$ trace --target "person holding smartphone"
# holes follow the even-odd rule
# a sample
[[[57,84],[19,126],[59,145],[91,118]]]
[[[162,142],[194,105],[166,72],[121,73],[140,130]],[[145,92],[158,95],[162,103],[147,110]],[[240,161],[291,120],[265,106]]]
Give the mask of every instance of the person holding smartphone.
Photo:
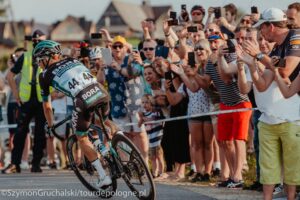
[[[193,24],[200,24],[203,29],[204,27],[203,20],[205,16],[205,9],[200,5],[196,5],[194,6],[193,6],[190,12]]]
[[[271,97],[268,102],[265,98],[264,101],[269,103],[263,107],[269,111],[264,114],[270,118],[270,113],[277,118],[271,121],[267,120],[262,121],[264,118],[260,118],[263,123],[259,126],[260,136],[260,160],[261,174],[260,181],[264,186],[264,199],[272,199],[274,185],[281,182],[281,168],[284,167],[283,171],[284,175],[284,182],[287,186],[287,191],[288,199],[294,199],[296,185],[299,185],[300,181],[298,159],[292,156],[299,155],[300,151],[299,145],[299,139],[295,135],[299,130],[298,126],[295,126],[291,123],[281,119],[299,120],[299,109],[294,109],[299,107],[299,98],[295,99],[289,98],[289,100],[296,103],[291,103],[276,105],[270,109],[267,109],[271,102],[276,103],[283,99],[282,94],[272,95],[267,95]],[[278,73],[282,78],[292,82],[299,76],[300,62],[300,34],[299,29],[295,29],[289,30],[287,26],[287,16],[283,11],[277,8],[270,8],[263,11],[262,17],[255,25],[260,31],[265,40],[269,42],[276,42],[269,56],[263,53],[252,44],[246,41],[243,45],[244,51],[251,56],[252,60],[257,60],[266,66],[267,69],[274,69],[274,65],[279,66]],[[253,74],[252,78],[259,92],[265,91],[269,87],[275,87],[270,85],[274,79],[274,73],[269,70],[265,70],[263,74],[267,73],[272,74],[260,80],[256,78],[259,74],[253,70]],[[282,150],[278,153],[277,149],[279,144]],[[286,134],[286,136],[279,138],[279,134]],[[271,129],[269,126],[273,127],[275,123],[277,128]],[[283,165],[279,157],[284,158]],[[293,166],[287,170],[286,166]],[[269,141],[280,141],[274,143]],[[287,151],[293,149],[291,153]],[[274,64],[274,58],[277,58]],[[275,98],[279,100],[274,102]],[[244,62],[249,61],[244,59]]]

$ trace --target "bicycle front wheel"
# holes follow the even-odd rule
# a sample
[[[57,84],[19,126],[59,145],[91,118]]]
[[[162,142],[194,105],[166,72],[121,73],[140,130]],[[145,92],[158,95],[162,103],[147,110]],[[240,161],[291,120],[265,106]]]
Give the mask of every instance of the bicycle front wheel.
[[[112,145],[114,149],[118,155],[118,160],[121,162],[124,173],[122,177],[130,189],[134,194],[138,198],[144,200],[150,200],[155,199],[156,193],[155,187],[152,176],[145,162],[136,146],[125,136],[122,134],[116,133],[112,140]]]
[[[67,143],[67,152],[70,164],[72,168],[72,169],[80,181],[88,190],[95,192],[95,195],[97,195],[102,198],[111,198],[114,194],[117,188],[117,182],[115,178],[113,178],[111,169],[113,168],[113,164],[111,160],[107,158],[102,158],[104,157],[99,158],[103,167],[107,174],[110,174],[112,178],[112,184],[106,188],[102,189],[97,187],[96,185],[98,180],[98,174],[96,170],[92,165],[83,155],[81,159],[76,159],[79,155],[77,154],[80,154],[76,136],[72,135],[68,138]]]

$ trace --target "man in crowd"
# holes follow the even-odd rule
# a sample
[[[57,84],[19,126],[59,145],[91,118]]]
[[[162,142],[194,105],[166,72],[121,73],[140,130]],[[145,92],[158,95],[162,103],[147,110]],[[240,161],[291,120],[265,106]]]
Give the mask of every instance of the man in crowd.
[[[35,128],[34,132],[35,136],[34,138],[33,155],[31,172],[42,172],[42,169],[40,167],[40,162],[43,156],[43,150],[46,144],[45,133],[44,129],[45,121],[42,104],[42,100],[38,76],[42,70],[38,65],[34,59],[33,61],[31,52],[25,52],[18,60],[14,66],[10,71],[7,76],[9,84],[12,90],[12,92],[17,102],[20,107],[20,113],[18,122],[17,133],[15,134],[13,142],[14,146],[12,150],[12,160],[10,165],[1,172],[4,173],[14,173],[16,172],[21,173],[20,165],[26,137],[29,130],[29,125],[32,119],[35,118]],[[41,41],[46,39],[46,35],[40,30],[36,30],[32,36],[33,48]],[[20,82],[19,89],[18,88],[14,78],[19,73],[21,74],[21,78]]]
[[[288,25],[290,29],[299,29],[300,27],[300,4],[299,2],[295,2],[295,3],[290,4],[288,7],[287,13],[286,11],[288,21]]]

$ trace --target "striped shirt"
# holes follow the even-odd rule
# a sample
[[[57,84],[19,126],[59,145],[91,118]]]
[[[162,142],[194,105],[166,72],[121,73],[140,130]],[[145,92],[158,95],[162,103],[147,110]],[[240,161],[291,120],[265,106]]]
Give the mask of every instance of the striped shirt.
[[[233,77],[231,83],[227,84],[224,83],[221,78],[219,74],[216,66],[210,61],[209,60],[206,67],[206,71],[205,73],[210,76],[215,86],[219,92],[220,96],[221,103],[222,103],[228,106],[233,106],[238,104],[242,102],[249,101],[248,96],[246,95],[241,94],[238,87],[237,81],[238,80]],[[233,57],[232,56],[229,60],[233,59]],[[228,59],[226,59],[227,61],[228,63]]]
[[[145,126],[149,141],[149,147],[151,148],[155,147],[160,146],[163,135],[163,127],[162,123],[156,123],[154,124],[145,124]],[[162,114],[162,112],[156,111],[152,112],[143,112],[143,116],[146,118],[153,120],[157,120],[162,119],[164,118]]]

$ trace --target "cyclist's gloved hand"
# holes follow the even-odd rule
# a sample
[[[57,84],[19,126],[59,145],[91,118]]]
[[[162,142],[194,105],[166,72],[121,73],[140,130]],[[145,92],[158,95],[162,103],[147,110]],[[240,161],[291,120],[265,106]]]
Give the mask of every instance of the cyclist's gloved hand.
[[[52,132],[54,132],[54,128],[53,127],[49,127],[48,123],[46,121],[45,125],[44,130],[45,128],[46,137],[54,137],[54,133]]]

